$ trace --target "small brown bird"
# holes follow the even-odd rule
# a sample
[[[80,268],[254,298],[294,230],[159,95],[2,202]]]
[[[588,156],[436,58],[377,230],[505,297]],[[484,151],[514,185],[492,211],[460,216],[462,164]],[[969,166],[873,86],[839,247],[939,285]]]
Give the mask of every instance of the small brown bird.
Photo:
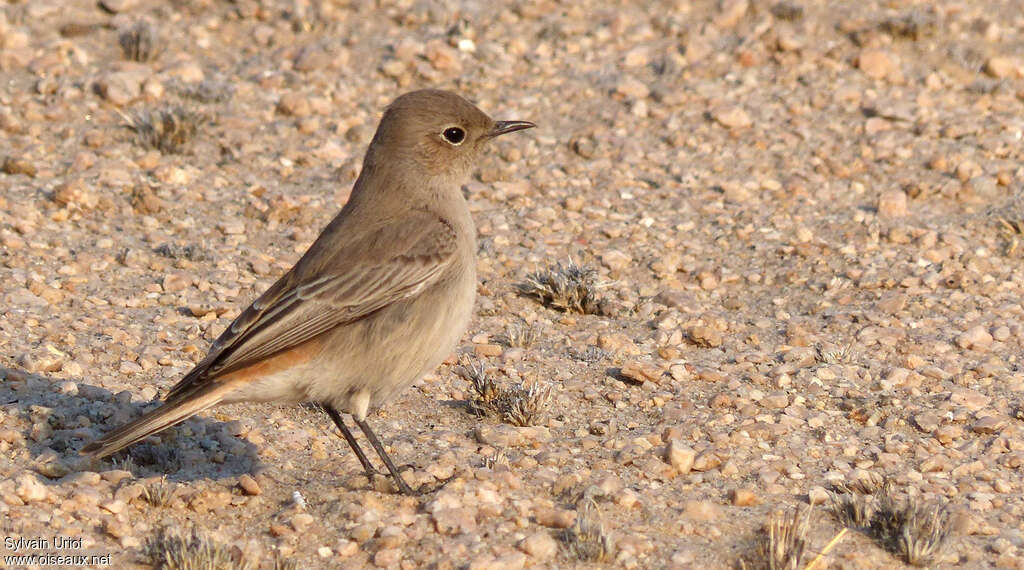
[[[322,404],[371,477],[376,472],[338,412],[350,413],[391,473],[400,492],[413,494],[367,423],[365,417],[439,364],[452,350],[468,325],[476,293],[475,228],[461,190],[487,142],[496,136],[536,126],[527,121],[495,121],[461,96],[441,90],[422,90],[401,95],[386,110],[364,158],[362,169],[347,203],[294,266],[236,318],[211,347],[207,356],[169,391],[162,406],[86,445],[80,452],[102,458],[216,405],[244,401]]]

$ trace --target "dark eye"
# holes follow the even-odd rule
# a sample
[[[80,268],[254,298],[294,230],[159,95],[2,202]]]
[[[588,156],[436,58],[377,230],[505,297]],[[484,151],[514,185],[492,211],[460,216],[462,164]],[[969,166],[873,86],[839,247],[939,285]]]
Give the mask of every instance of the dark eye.
[[[441,133],[445,140],[453,145],[459,145],[465,140],[465,131],[458,127],[448,127]]]

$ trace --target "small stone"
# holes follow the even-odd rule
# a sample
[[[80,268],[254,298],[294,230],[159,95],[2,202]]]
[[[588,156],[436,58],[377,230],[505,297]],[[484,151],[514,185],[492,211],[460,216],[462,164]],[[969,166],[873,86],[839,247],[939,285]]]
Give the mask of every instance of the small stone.
[[[302,512],[304,513],[298,513],[291,517],[290,521],[289,521],[293,529],[297,532],[302,532],[313,524],[315,519],[312,515]]]
[[[696,452],[691,448],[682,443],[680,440],[674,439],[669,442],[666,451],[666,459],[670,465],[674,468],[681,474],[685,474],[690,472],[694,464],[696,456]]]
[[[932,434],[935,439],[944,445],[948,445],[957,440],[962,438],[964,434],[964,430],[961,426],[953,424],[939,426]],[[940,456],[931,456],[935,458]]]
[[[336,53],[332,53],[318,45],[312,45],[302,48],[293,60],[293,66],[296,71],[305,72],[328,68],[332,64],[339,65],[343,65],[347,59],[347,51]]]
[[[1007,419],[997,416],[987,416],[976,421],[971,428],[973,432],[981,434],[995,434],[1000,432],[1007,426]]]
[[[913,418],[914,423],[919,430],[925,433],[932,433],[939,427],[940,419],[936,413],[932,412],[924,412],[916,414]]]
[[[683,503],[682,512],[683,517],[695,521],[706,521],[715,520],[720,518],[719,507],[714,503],[710,501],[688,500]]]
[[[810,505],[822,505],[828,503],[830,500],[831,495],[824,487],[816,486],[810,489],[808,493],[808,500]]]
[[[629,337],[622,333],[608,333],[599,335],[597,341],[599,348],[611,352],[621,352],[625,354],[637,354],[640,352],[636,345]]]
[[[870,77],[876,79],[881,79],[890,75],[895,69],[895,64],[889,53],[886,50],[869,48],[862,51],[858,58],[858,66],[860,70]]]
[[[188,288],[192,282],[192,277],[190,274],[182,272],[166,274],[162,283],[163,291],[170,293],[174,293],[182,291]]]
[[[760,402],[762,406],[771,409],[781,409],[786,408],[789,404],[789,396],[784,392],[775,392],[762,398]]]
[[[15,491],[18,497],[26,503],[36,502],[45,500],[50,497],[50,493],[46,486],[34,475],[30,473],[23,473],[17,480],[17,486]]]
[[[243,474],[239,478],[238,482],[240,487],[247,495],[256,496],[261,494],[262,492],[261,488],[256,480],[251,476],[247,474]]]
[[[298,93],[290,92],[283,95],[279,100],[277,106],[277,111],[283,115],[298,117],[303,117],[309,115],[312,111],[312,107],[308,99],[304,96]]]
[[[445,72],[458,73],[462,68],[459,52],[441,40],[431,40],[426,45],[424,51],[424,56],[436,70]]]
[[[521,540],[518,544],[518,548],[527,554],[541,561],[552,559],[557,555],[559,546],[557,542],[548,531],[539,531]]]
[[[571,149],[582,158],[589,159],[593,157],[596,151],[597,146],[593,138],[585,136],[573,138],[570,143]],[[584,203],[582,197],[578,197],[579,202],[578,207],[570,208],[567,199],[567,203],[566,207],[572,211],[580,211]]]
[[[747,507],[748,506],[755,506],[761,502],[757,495],[752,490],[744,488],[739,488],[732,490],[730,494],[732,503],[735,506]]]
[[[889,190],[882,193],[879,199],[877,209],[879,217],[892,219],[904,217],[908,214],[907,205],[907,196],[905,192],[901,190]]]
[[[713,119],[721,125],[728,128],[744,128],[752,126],[752,120],[748,113],[741,107],[728,107],[713,111],[711,115]]]
[[[613,271],[622,271],[630,267],[633,260],[629,255],[617,250],[611,250],[601,254],[601,263]]]
[[[1011,58],[1002,56],[994,56],[987,60],[983,68],[984,72],[990,76],[998,79],[1011,78],[1020,78],[1024,73],[1024,66],[1021,66],[1018,62]]]
[[[649,87],[641,81],[631,76],[626,76],[616,85],[616,92],[623,96],[635,99],[645,99],[650,93]]]
[[[519,570],[525,567],[527,560],[526,554],[519,552],[511,552],[498,557],[484,567],[489,570],[491,569],[498,570]]]
[[[120,71],[109,73],[100,77],[96,83],[96,90],[102,98],[117,106],[124,106],[136,99],[140,96],[145,75],[136,71]]]
[[[124,480],[133,478],[133,474],[129,471],[121,469],[107,470],[100,474],[102,479],[114,485],[118,484]]]
[[[25,158],[9,156],[5,158],[1,169],[5,174],[12,175],[22,174],[31,177],[35,177],[37,173],[37,169],[32,162]]]
[[[715,16],[713,21],[716,26],[722,29],[729,29],[733,28],[738,24],[749,9],[749,0],[723,0],[719,5],[719,13]]]
[[[981,351],[987,350],[991,345],[994,339],[985,327],[979,325],[969,329],[957,337],[956,342],[959,347],[965,349],[971,349]]]
[[[577,516],[577,511],[570,510],[542,507],[535,510],[534,517],[537,523],[543,526],[551,528],[569,528],[575,523]]]
[[[54,201],[61,205],[78,207],[83,210],[88,210],[94,208],[98,205],[98,197],[92,192],[87,184],[81,180],[72,180],[57,187],[54,192]]]
[[[398,548],[381,549],[375,553],[373,559],[374,565],[380,568],[386,568],[397,567],[401,561],[402,557],[402,549]]]
[[[218,229],[226,235],[239,235],[245,233],[245,223],[241,220],[236,219],[222,222],[218,224]]]
[[[446,508],[434,511],[431,516],[438,533],[450,535],[473,532],[477,527],[475,515],[477,509],[465,508]]]
[[[692,468],[695,471],[703,472],[712,470],[720,466],[723,461],[714,452],[706,451],[698,455],[695,459]]]
[[[628,379],[641,384],[648,381],[653,382],[659,382],[663,374],[663,370],[659,367],[649,362],[637,362],[635,361],[624,364],[619,373],[624,377]]]
[[[721,346],[724,340],[722,334],[712,327],[702,325],[692,326],[688,332],[689,338],[696,345],[708,348],[715,348]]]
[[[491,343],[487,343],[483,344],[474,345],[474,353],[479,357],[498,357],[502,355],[503,349],[500,345]]]

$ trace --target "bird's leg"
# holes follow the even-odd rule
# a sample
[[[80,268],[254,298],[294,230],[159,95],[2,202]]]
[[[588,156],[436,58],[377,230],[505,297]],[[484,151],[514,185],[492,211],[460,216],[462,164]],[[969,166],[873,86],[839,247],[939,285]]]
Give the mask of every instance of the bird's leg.
[[[371,482],[373,478],[378,472],[374,468],[358,444],[354,436],[344,422],[342,417],[338,411],[329,405],[322,404],[323,409],[330,417],[340,430],[343,436],[357,456]]]
[[[400,491],[406,495],[412,496],[417,494],[409,486],[405,481],[391,459],[385,451],[379,440],[366,421],[354,418],[354,420],[361,429],[387,467]]]

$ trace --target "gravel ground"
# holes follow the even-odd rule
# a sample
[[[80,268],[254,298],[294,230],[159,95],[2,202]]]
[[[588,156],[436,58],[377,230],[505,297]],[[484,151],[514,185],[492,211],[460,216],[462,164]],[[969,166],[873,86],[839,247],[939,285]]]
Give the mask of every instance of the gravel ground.
[[[119,568],[195,553],[261,568],[365,567],[506,568],[575,566],[745,568],[765,567],[765,526],[810,503],[812,520],[793,542],[817,568],[897,568],[908,560],[893,537],[908,527],[920,563],[941,567],[1024,568],[1024,266],[1024,15],[1017,0],[950,1],[660,2],[648,4],[463,2],[455,11],[429,2],[333,3],[262,0],[35,0],[4,3],[0,17],[0,521],[5,553],[109,554]],[[394,496],[385,478],[370,480],[324,414],[308,407],[232,406],[209,412],[107,461],[86,461],[75,452],[84,442],[143,411],[203,356],[210,342],[243,307],[293,263],[345,200],[381,111],[397,94],[419,87],[444,87],[465,95],[496,118],[533,120],[540,128],[497,142],[466,191],[480,231],[479,298],[471,328],[447,363],[370,419],[422,497]],[[585,314],[522,293],[553,266],[556,279],[578,279]],[[874,504],[876,515],[851,522],[831,512],[842,501]],[[473,379],[500,392],[478,395]],[[53,536],[73,541],[61,551]],[[44,537],[52,544],[14,543]]]

